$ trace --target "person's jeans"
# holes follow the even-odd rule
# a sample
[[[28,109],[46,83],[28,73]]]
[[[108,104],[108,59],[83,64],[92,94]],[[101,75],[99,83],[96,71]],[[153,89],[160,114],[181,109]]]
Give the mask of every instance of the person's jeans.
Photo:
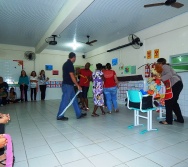
[[[73,85],[63,84],[62,87],[62,93],[63,91],[61,102],[59,108],[58,115],[57,113],[57,118],[61,118],[65,116],[64,115],[60,116],[63,111],[67,106],[71,100],[75,95],[74,87]],[[76,97],[74,101],[73,100],[73,105],[76,116],[78,119],[81,115],[81,111],[78,105],[78,102]]]
[[[108,88],[104,88],[104,92],[106,100],[106,102],[108,110],[109,111],[111,112],[112,110],[112,103],[114,108],[116,111],[118,106],[117,105],[117,87],[116,86],[114,87]]]
[[[37,93],[36,88],[31,88],[31,100],[33,100],[33,92],[34,94],[34,100],[36,100],[36,97]]]
[[[41,96],[41,100],[44,100],[45,99],[46,89],[46,85],[40,85]]]
[[[22,102],[24,97],[23,96],[24,93],[25,97],[25,101],[27,101],[27,95],[28,85],[23,85],[25,86],[21,85],[20,86],[21,98]]]

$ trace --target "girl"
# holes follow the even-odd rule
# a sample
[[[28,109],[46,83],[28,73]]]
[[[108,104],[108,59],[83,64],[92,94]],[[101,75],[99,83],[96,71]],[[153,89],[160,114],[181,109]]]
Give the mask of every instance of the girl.
[[[22,99],[17,99],[16,91],[15,93],[13,86],[10,90],[9,94],[8,95],[8,103],[16,103],[20,101]]]

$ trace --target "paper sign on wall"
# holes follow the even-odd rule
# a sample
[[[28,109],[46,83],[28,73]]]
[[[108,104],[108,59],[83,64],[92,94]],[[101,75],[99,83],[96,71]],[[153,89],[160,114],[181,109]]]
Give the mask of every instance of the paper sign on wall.
[[[147,59],[151,59],[152,57],[152,52],[153,51],[149,50],[147,52]]]
[[[124,74],[131,74],[131,66],[125,66],[124,69]]]
[[[112,58],[112,66],[114,66],[118,64],[118,58],[114,58],[113,60]]]
[[[154,58],[159,58],[159,49],[155,49],[154,52]]]

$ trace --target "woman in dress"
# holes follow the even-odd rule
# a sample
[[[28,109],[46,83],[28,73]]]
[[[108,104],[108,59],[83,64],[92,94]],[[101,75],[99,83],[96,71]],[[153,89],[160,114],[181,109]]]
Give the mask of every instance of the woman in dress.
[[[40,89],[41,93],[41,100],[45,100],[46,88],[46,83],[49,79],[49,78],[45,76],[45,72],[46,71],[42,70],[41,71],[38,78],[39,80]]]
[[[99,106],[101,110],[103,115],[105,114],[104,110],[103,109],[104,104],[103,89],[103,78],[104,80],[102,69],[102,65],[103,64],[99,63],[97,65],[96,63],[96,68],[95,72],[92,73],[93,83],[93,93],[94,105],[94,109],[92,115],[94,117],[99,116],[96,112]]]

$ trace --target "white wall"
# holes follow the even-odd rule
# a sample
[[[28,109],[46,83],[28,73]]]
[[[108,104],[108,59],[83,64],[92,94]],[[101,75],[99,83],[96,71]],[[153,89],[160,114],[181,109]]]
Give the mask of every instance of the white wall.
[[[151,50],[154,51],[154,49],[160,49],[160,57],[165,57],[168,61],[170,55],[179,54],[188,52],[187,42],[188,36],[188,12],[181,15],[168,20],[159,24],[136,33],[135,33],[141,40],[145,44],[139,49],[135,49],[131,46],[115,51],[108,53],[106,51],[113,48],[129,43],[128,41],[128,37],[123,38],[119,40],[113,42],[105,46],[103,46],[86,54],[86,59],[93,64],[99,63],[99,61],[104,64],[111,61],[112,58],[118,58],[121,60],[118,62],[122,62],[126,65],[136,65],[138,69],[138,67],[146,63],[156,62],[156,59],[152,58],[150,61],[145,58],[147,50]],[[122,76],[118,70],[118,66],[114,66],[113,69],[116,70],[118,76]],[[137,70],[137,74],[143,74],[144,68],[139,69],[141,70]]]
[[[188,46],[187,42],[188,38],[188,12],[181,15],[168,20],[159,24],[136,33],[136,34],[141,40],[145,44],[141,48],[137,50],[130,46],[119,50],[108,53],[106,51],[109,49],[123,45],[128,43],[128,36],[120,40],[115,41],[105,46],[99,48],[86,54],[86,59],[94,65],[99,62],[105,64],[112,61],[112,58],[118,58],[121,60],[118,62],[122,62],[126,65],[136,65],[138,69],[138,67],[144,64],[148,63],[152,63],[157,60],[153,58],[149,60],[145,58],[146,56],[147,50],[152,50],[153,57],[155,48],[160,50],[160,57],[166,58],[169,63],[169,57],[172,55],[180,54],[184,53],[188,53]],[[181,73],[182,78],[184,85],[184,87],[180,95],[179,102],[182,112],[183,116],[188,116],[187,106],[188,102],[187,92],[188,90],[187,86],[188,78],[188,73]],[[113,66],[113,68],[116,72],[118,76],[122,76],[119,70],[118,71],[118,66]],[[137,69],[137,74],[144,74],[144,67],[138,70]]]
[[[53,69],[55,70],[59,70],[59,75],[52,75],[52,71],[45,71],[46,74],[50,79],[55,79],[59,81],[62,81],[62,66],[64,62],[68,59],[68,56],[69,52],[55,50],[51,50],[45,49],[41,54],[37,54],[36,57],[35,61],[30,61],[25,59],[24,56],[24,52],[27,51],[34,51],[34,48],[21,46],[9,45],[0,44],[0,59],[3,60],[23,60],[24,62],[24,69],[29,77],[32,70],[36,71],[37,75],[39,74],[40,70],[44,69],[45,70],[45,66],[46,64],[53,65]],[[48,88],[46,94],[46,99],[60,99],[61,97],[61,88]],[[82,58],[83,53],[76,53],[77,57],[76,61],[74,65],[85,65],[86,61],[87,60]],[[37,99],[41,99],[39,98],[40,94],[40,91],[39,91]],[[28,96],[29,98],[29,93]]]

